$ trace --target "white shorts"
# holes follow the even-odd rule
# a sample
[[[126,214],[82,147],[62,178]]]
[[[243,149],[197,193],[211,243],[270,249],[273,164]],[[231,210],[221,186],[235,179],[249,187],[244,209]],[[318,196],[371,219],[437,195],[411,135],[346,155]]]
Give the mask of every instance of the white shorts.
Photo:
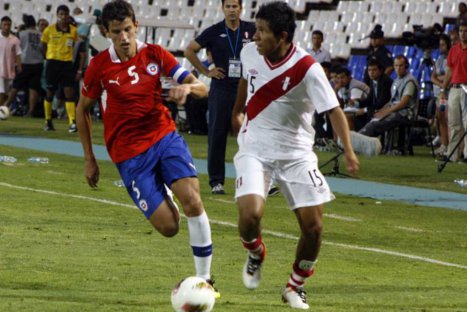
[[[0,78],[0,93],[6,94],[9,93],[10,89],[11,89],[13,80],[11,79]]]
[[[324,177],[320,171],[315,157],[310,153],[309,157],[291,160],[267,160],[254,155],[237,153],[234,159],[234,163],[236,170],[236,188],[235,199],[250,194],[258,195],[266,199],[272,178],[279,186],[287,201],[291,210],[303,207],[316,206],[332,200],[335,198],[328,185]]]

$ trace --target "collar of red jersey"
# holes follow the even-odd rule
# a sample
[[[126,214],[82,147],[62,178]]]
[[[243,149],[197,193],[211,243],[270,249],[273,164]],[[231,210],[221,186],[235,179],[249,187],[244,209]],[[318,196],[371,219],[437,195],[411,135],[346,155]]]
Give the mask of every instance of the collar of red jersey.
[[[115,50],[115,49],[113,42],[109,48],[109,51],[112,63],[121,63],[121,61],[118,56]],[[146,44],[143,42],[136,40],[137,48],[138,52],[145,47],[146,47]]]

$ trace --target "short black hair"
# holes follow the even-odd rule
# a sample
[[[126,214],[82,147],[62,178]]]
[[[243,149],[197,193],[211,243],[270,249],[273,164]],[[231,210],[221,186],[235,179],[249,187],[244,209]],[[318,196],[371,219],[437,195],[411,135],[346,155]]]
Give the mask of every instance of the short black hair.
[[[68,6],[66,5],[59,5],[56,10],[57,15],[60,12],[58,11],[63,11],[67,13],[70,13],[70,10]]]
[[[321,66],[324,68],[329,70],[330,72],[332,68],[332,64],[331,62],[323,61],[325,62],[321,62]]]
[[[23,14],[23,15],[22,19],[24,24],[26,28],[34,27],[36,26],[36,22],[34,16],[26,14]]]
[[[238,0],[240,7],[242,7],[242,0]],[[222,0],[222,6],[224,6],[225,0]]]
[[[340,67],[334,72],[338,75],[340,74],[344,74],[348,77],[352,76],[351,75],[351,71],[348,68],[344,67]]]
[[[104,5],[101,16],[102,23],[107,30],[109,25],[110,21],[115,20],[122,22],[124,20],[129,16],[135,24],[136,20],[134,10],[131,4],[126,1],[122,0],[114,0]]]
[[[2,16],[1,22],[8,21],[11,23],[12,23],[12,21],[10,17],[6,16],[4,16],[3,18]]]
[[[322,39],[324,39],[324,35],[322,31],[320,30],[314,30],[312,33],[312,37],[313,35],[317,35],[321,36]]]
[[[256,15],[255,19],[262,19],[266,21],[275,36],[279,37],[282,32],[287,32],[288,36],[287,41],[292,42],[294,34],[296,27],[295,18],[295,13],[291,7],[285,2],[275,1],[276,2],[271,2],[261,5]]]
[[[441,34],[440,35],[440,40],[442,40],[446,43],[448,51],[449,49],[450,51],[451,46],[451,42],[450,38],[447,34],[443,33]]]
[[[384,69],[384,66],[376,59],[373,58],[368,61],[367,68],[370,66],[374,66],[378,67],[381,71],[384,71],[385,67]]]

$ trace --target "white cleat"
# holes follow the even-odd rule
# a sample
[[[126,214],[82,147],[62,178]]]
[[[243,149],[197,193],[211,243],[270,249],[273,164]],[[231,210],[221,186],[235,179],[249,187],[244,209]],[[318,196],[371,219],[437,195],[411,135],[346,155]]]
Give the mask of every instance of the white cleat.
[[[301,309],[305,310],[309,309],[309,305],[307,303],[306,294],[305,290],[301,287],[294,288],[290,287],[285,287],[282,292],[282,298],[283,302],[288,304],[291,308]]]
[[[254,289],[258,288],[260,283],[261,277],[262,260],[258,259],[252,258],[248,252],[246,263],[245,261],[245,264],[243,270],[243,274],[242,274],[244,286],[248,289]]]

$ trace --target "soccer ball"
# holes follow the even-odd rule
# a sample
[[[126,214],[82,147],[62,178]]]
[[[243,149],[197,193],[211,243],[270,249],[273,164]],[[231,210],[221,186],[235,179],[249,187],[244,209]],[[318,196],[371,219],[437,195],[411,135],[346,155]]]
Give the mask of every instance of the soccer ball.
[[[5,120],[10,116],[10,112],[7,106],[0,106],[0,120]]]
[[[209,312],[213,309],[215,302],[215,292],[212,286],[202,278],[193,276],[184,279],[178,283],[172,291],[171,298],[172,305],[175,311],[180,312]]]

